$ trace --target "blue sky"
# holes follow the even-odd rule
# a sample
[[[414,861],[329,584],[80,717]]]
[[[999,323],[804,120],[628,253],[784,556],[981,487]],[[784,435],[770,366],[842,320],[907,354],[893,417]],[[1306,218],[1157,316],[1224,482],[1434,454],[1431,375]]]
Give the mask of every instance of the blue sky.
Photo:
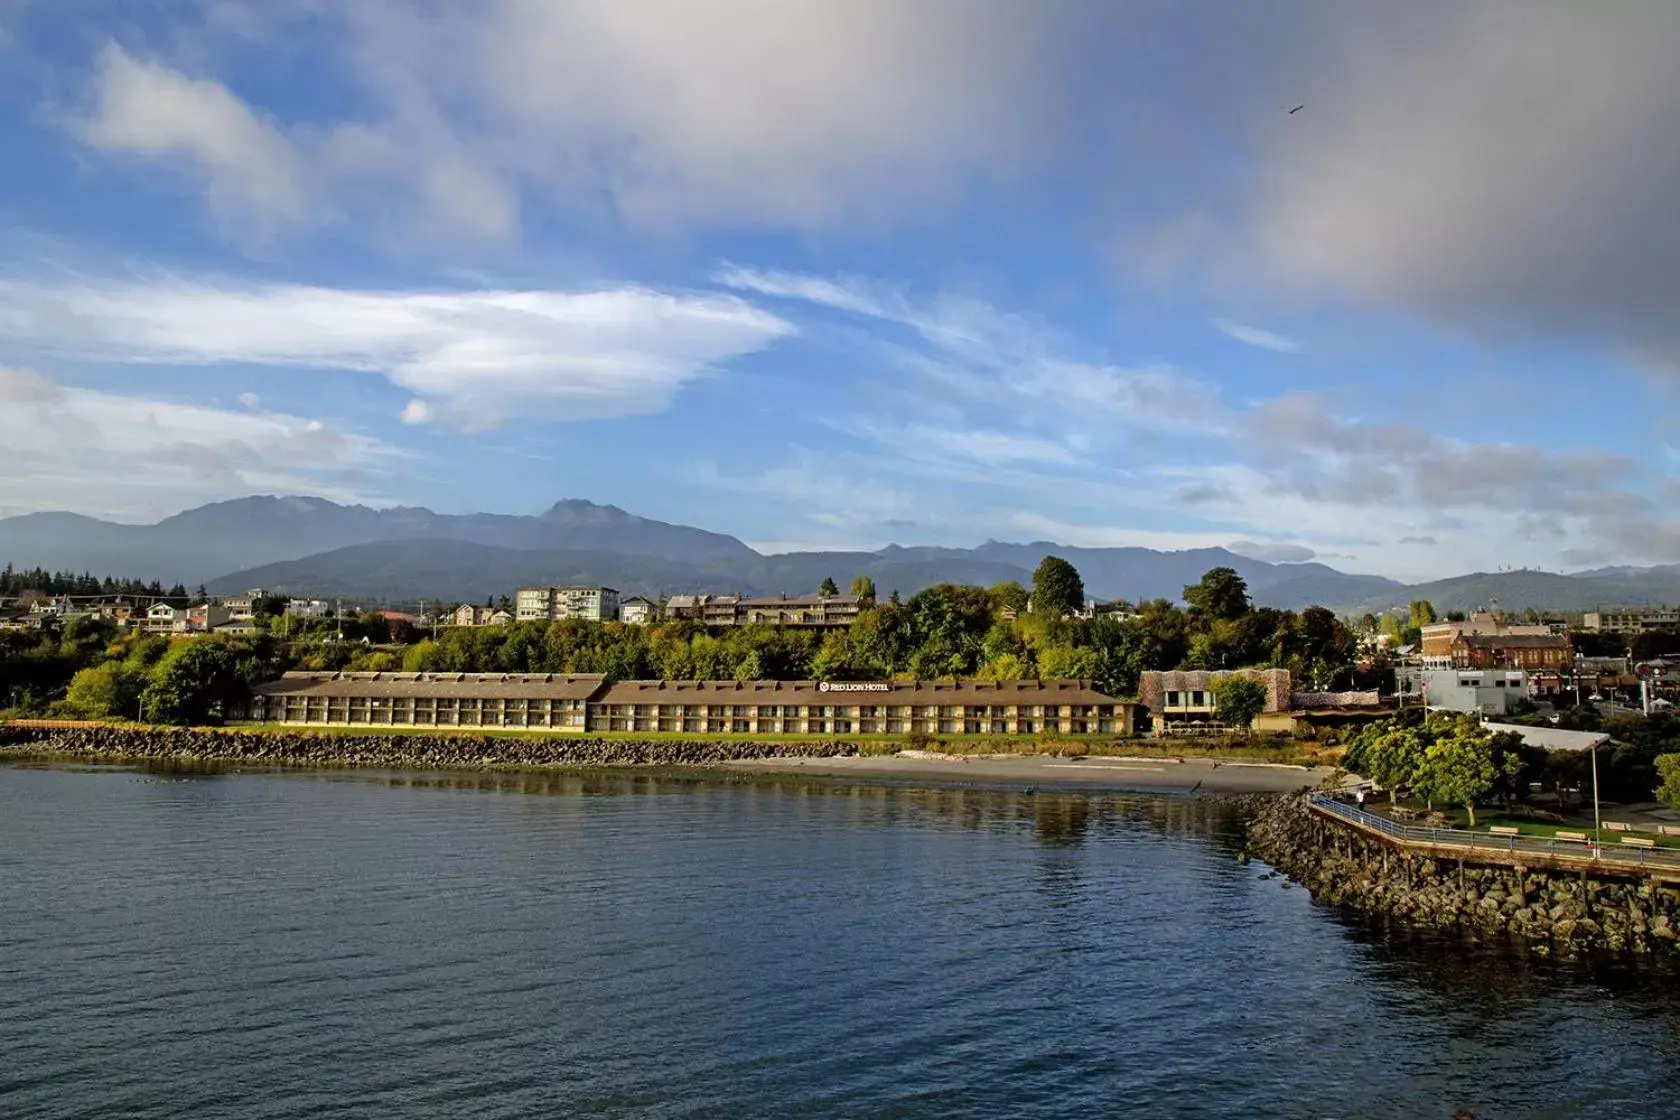
[[[1670,4],[1466,3],[1420,15],[1414,5],[1278,4],[1228,10],[1156,3],[897,2],[428,0],[9,0],[0,14],[0,443],[0,515],[61,508],[135,522],[238,494],[302,492],[372,504],[532,513],[572,496],[733,533],[765,549],[1050,539],[1073,545],[1234,546],[1249,554],[1419,579],[1480,568],[1680,562],[1675,500],[1676,189],[1680,187],[1680,13]]]

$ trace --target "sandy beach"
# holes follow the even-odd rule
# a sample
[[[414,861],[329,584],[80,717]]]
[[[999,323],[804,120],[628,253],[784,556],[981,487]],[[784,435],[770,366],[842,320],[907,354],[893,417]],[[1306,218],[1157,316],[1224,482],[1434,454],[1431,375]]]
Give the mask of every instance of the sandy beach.
[[[965,756],[903,753],[894,756],[747,759],[718,764],[726,769],[839,777],[872,778],[907,782],[1107,790],[1169,790],[1220,793],[1286,793],[1317,785],[1333,772],[1329,769],[1235,761],[1106,757],[1069,758],[1007,755]]]

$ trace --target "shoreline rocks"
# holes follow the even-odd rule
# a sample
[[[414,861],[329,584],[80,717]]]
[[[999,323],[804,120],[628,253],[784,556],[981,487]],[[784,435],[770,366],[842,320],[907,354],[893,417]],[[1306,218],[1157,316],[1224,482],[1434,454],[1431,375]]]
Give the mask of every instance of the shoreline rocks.
[[[1250,852],[1307,888],[1315,899],[1414,927],[1452,930],[1517,940],[1536,953],[1572,956],[1596,952],[1671,953],[1680,948],[1680,888],[1647,879],[1475,863],[1408,852],[1310,812],[1303,797],[1287,797],[1254,804],[1249,826]]]
[[[858,744],[843,741],[773,742],[719,739],[622,739],[557,733],[549,736],[380,734],[356,734],[105,726],[54,727],[0,726],[0,757],[68,757],[111,762],[194,761],[296,766],[449,769],[516,767],[695,766],[743,759],[843,757],[859,754]]]

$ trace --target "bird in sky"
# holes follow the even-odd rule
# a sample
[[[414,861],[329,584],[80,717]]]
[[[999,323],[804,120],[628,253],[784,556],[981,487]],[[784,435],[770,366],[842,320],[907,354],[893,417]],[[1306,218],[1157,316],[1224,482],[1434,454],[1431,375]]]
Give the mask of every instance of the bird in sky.
[[[1304,108],[1304,103],[1293,108],[1288,111],[1290,115],[1292,115],[1297,112]]]

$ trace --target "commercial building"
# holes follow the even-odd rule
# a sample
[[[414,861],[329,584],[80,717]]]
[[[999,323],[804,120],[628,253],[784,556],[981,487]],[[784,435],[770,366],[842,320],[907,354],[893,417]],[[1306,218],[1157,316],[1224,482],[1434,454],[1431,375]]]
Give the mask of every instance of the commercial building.
[[[597,586],[520,587],[516,592],[513,615],[516,621],[556,621],[570,619],[605,621],[618,619],[619,593],[616,589]]]
[[[1215,684],[1232,676],[1258,680],[1266,689],[1266,698],[1262,714],[1273,714],[1289,711],[1292,694],[1290,674],[1287,669],[1245,669],[1241,670],[1198,670],[1146,671],[1141,674],[1139,684],[1139,701],[1149,711],[1154,731],[1159,734],[1221,728],[1216,718]]]
[[[259,685],[253,692],[247,718],[259,723],[329,726],[478,728],[528,728],[575,732],[586,731],[586,701],[604,687],[601,675],[555,675],[287,672],[278,680]]]
[[[1467,619],[1433,623],[1421,628],[1421,655],[1425,664],[1434,667],[1450,667],[1454,654],[1454,645],[1463,637],[1539,637],[1555,635],[1554,627],[1544,624],[1512,624],[1499,611],[1478,611],[1471,613]]]
[[[1583,629],[1595,632],[1610,632],[1628,634],[1680,630],[1680,607],[1621,607],[1586,613],[1583,617]]]
[[[1452,644],[1449,661],[1453,669],[1484,669],[1511,668],[1537,672],[1559,672],[1571,666],[1573,661],[1572,644],[1567,636],[1546,634],[1542,635],[1475,634],[1459,636]]]
[[[1397,685],[1403,704],[1407,698],[1419,697],[1429,709],[1501,715],[1509,713],[1519,704],[1531,700],[1531,689],[1528,673],[1520,669],[1492,669],[1472,670],[1426,668],[1400,670],[1397,674]]]
[[[927,733],[931,735],[1128,734],[1134,730],[1139,705],[1109,697],[1080,680],[889,682],[737,681],[630,681],[608,684],[597,675],[438,674],[293,672],[255,689],[247,715],[256,722],[304,725],[540,728],[558,731],[600,731],[826,735]]]

